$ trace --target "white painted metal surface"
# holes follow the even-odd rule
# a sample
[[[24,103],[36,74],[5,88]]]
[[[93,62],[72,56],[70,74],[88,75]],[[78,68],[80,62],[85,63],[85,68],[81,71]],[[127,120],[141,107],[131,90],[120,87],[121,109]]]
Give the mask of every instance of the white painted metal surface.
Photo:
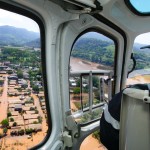
[[[129,88],[124,91],[122,99],[122,107],[121,114],[120,119],[121,117],[120,128],[120,150],[141,150],[141,149],[145,150],[149,150],[150,148],[150,105],[142,101],[145,96],[148,96],[148,91],[141,90],[135,89],[131,89]]]

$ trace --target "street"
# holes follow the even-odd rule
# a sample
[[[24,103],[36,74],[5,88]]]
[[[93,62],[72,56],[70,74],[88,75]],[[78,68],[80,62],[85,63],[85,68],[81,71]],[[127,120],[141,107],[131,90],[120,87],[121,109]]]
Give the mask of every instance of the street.
[[[3,88],[3,92],[1,98],[0,96],[1,101],[0,108],[0,123],[2,120],[7,118],[7,114],[8,102],[7,94],[8,86],[8,81],[7,76],[6,74]]]

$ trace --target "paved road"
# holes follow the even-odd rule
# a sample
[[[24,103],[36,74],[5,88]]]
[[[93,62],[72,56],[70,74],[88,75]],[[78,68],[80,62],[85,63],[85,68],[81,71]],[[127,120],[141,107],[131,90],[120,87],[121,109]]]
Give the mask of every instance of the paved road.
[[[1,101],[0,108],[0,122],[4,119],[8,118],[7,117],[7,113],[8,103],[7,93],[8,87],[8,82],[7,75],[4,77],[6,77],[4,83],[4,87],[2,96],[0,97]]]

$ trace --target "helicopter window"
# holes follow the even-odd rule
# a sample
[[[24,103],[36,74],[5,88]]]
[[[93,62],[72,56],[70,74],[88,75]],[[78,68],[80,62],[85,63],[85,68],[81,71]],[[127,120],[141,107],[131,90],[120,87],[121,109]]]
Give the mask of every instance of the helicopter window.
[[[104,35],[97,32],[92,31],[84,34],[79,37],[74,44],[72,50],[70,60],[70,76],[69,80],[70,88],[70,104],[72,112],[78,123],[85,123],[90,121],[96,119],[100,118],[100,114],[102,113],[102,109],[98,108],[100,107],[102,108],[105,103],[106,102],[111,99],[112,93],[112,80],[111,80],[114,73],[114,65],[115,47],[116,49],[115,43],[112,39]]]
[[[29,18],[15,13],[0,9],[0,125],[0,149],[28,149],[34,146],[39,145],[45,138],[47,134],[48,128],[47,119],[47,103],[44,90],[45,86],[43,80],[47,80],[41,75],[45,73],[42,71],[42,64],[43,62],[41,58],[43,49],[43,44],[40,39],[41,38],[38,24],[33,20]]]
[[[150,33],[144,33],[146,34],[142,34],[138,36],[137,36],[134,42],[133,49],[133,54],[136,61],[136,65],[134,71],[131,72],[128,77],[127,84],[128,85],[136,84],[141,83],[150,83],[150,39],[149,41],[150,37]],[[132,61],[130,65],[129,67],[132,66]]]
[[[133,10],[133,11],[139,13],[137,14],[146,15],[150,15],[150,1],[149,0],[145,0],[143,3],[143,0],[125,0],[126,4],[130,7],[128,8],[132,8],[130,9]]]

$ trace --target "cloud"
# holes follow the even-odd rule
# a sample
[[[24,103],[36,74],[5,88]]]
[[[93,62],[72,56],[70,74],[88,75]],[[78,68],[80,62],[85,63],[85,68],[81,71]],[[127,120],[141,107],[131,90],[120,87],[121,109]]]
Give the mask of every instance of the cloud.
[[[24,28],[30,31],[39,32],[39,27],[37,23],[31,19],[27,17],[14,13],[1,9],[0,10],[0,26],[4,25],[8,25],[21,28]]]
[[[146,33],[140,35],[136,37],[135,42],[138,43],[150,45],[150,32]]]

